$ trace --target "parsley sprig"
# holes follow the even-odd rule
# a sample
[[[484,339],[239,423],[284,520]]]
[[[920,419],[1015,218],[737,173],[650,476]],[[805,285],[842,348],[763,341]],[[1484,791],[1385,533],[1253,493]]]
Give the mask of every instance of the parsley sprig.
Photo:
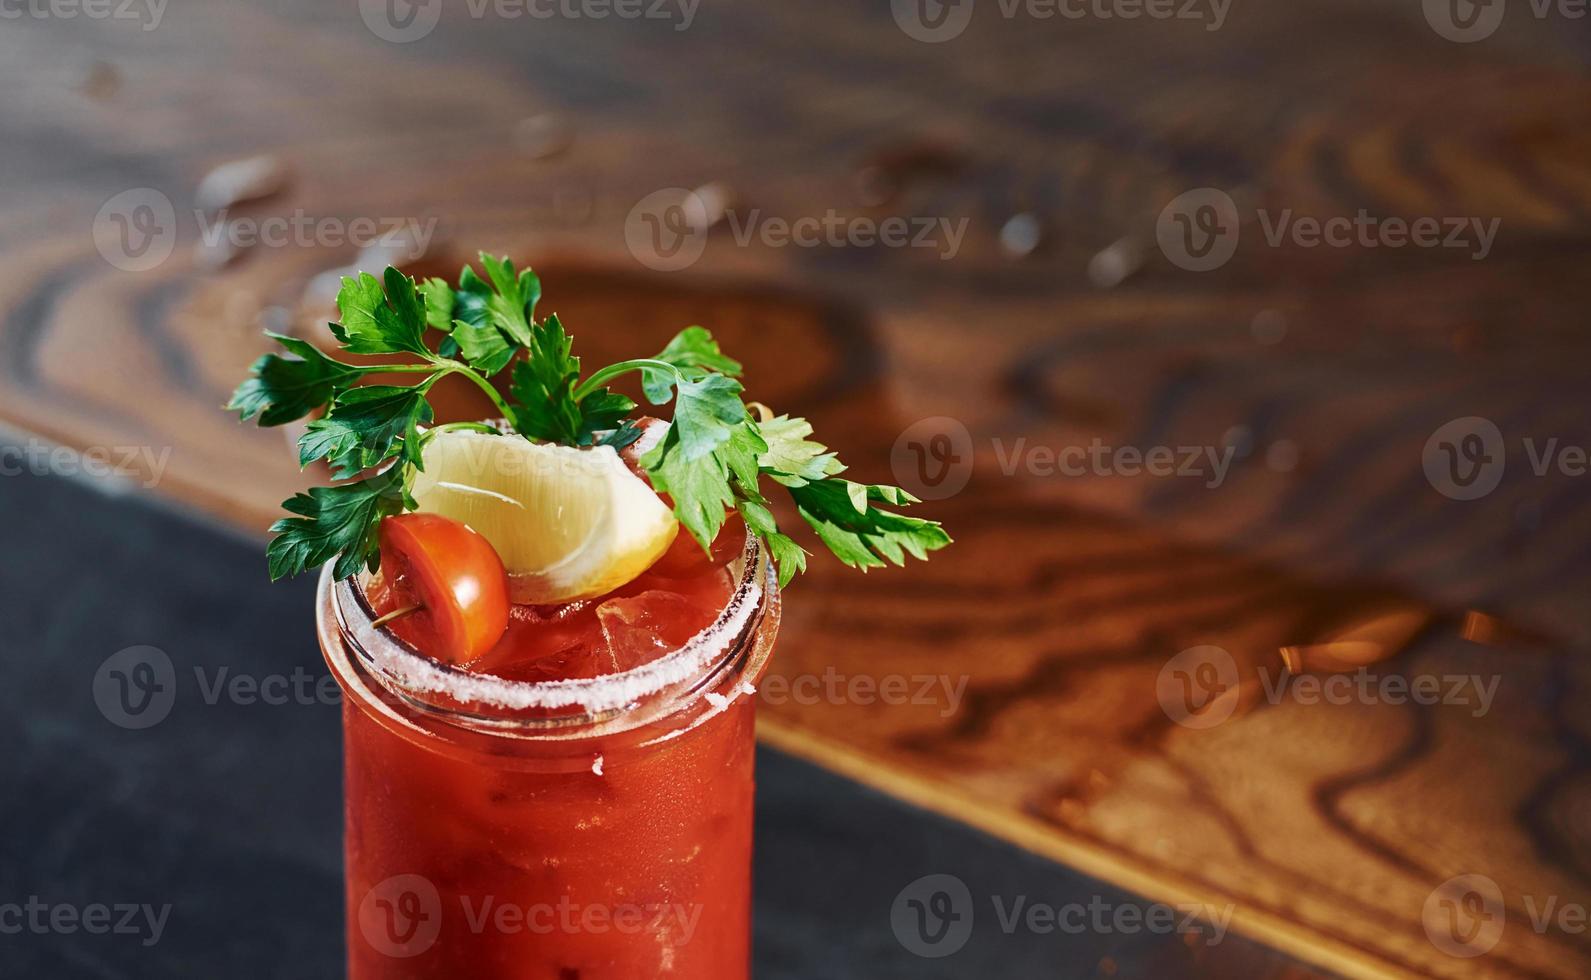
[[[804,418],[754,418],[743,400],[742,365],[723,354],[709,330],[688,326],[654,356],[608,365],[585,376],[569,335],[555,313],[536,320],[542,285],[534,272],[482,252],[483,277],[466,265],[455,286],[435,277],[419,283],[396,269],[344,278],[337,300],[341,319],[330,328],[346,354],[414,356],[408,363],[357,365],[337,360],[301,339],[269,333],[286,352],[262,355],[226,407],[263,426],[277,426],[316,414],[298,443],[301,466],[325,459],[340,483],[298,494],[283,504],[291,515],[274,523],[267,559],[273,580],[336,561],[335,575],[346,576],[377,562],[376,532],[382,518],[416,508],[409,491],[427,442],[439,432],[461,428],[499,432],[479,421],[436,425],[428,395],[437,382],[455,374],[476,383],[520,435],[540,442],[621,448],[638,439],[637,402],[607,386],[623,375],[639,373],[643,397],[655,407],[673,403],[673,417],[661,440],[639,460],[656,490],[669,494],[681,525],[707,549],[733,509],[768,544],[784,586],[806,566],[808,553],[779,527],[762,480],[788,492],[800,517],[844,564],[863,569],[919,558],[951,542],[939,524],[885,509],[919,502],[900,487],[852,483],[835,454],[811,439],[812,427]],[[417,375],[413,385],[360,383],[375,375]],[[511,368],[507,399],[491,380]]]

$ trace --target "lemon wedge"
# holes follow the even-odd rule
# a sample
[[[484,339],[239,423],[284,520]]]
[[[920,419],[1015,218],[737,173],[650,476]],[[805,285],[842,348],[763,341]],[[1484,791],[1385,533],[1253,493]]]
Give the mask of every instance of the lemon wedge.
[[[636,578],[666,552],[678,533],[678,521],[668,506],[645,481],[630,470],[612,447],[577,448],[531,442],[516,435],[497,435],[465,430],[438,432],[425,446],[423,470],[416,474],[412,492],[421,512],[435,513],[466,524],[493,544],[509,575],[511,599],[519,603],[558,603],[603,595]]]

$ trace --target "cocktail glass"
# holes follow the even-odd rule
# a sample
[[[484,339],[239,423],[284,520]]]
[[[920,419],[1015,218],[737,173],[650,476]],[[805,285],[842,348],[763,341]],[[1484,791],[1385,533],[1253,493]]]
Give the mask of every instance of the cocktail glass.
[[[641,662],[622,658],[610,674],[527,680],[477,673],[438,662],[381,625],[361,582],[322,575],[317,599],[319,636],[326,659],[344,694],[348,970],[351,979],[442,978],[454,980],[630,980],[674,976],[702,980],[744,980],[749,970],[755,688],[771,653],[781,614],[777,576],[758,537],[747,534],[745,548],[724,565],[701,564],[701,573],[726,575],[728,598],[702,632]]]

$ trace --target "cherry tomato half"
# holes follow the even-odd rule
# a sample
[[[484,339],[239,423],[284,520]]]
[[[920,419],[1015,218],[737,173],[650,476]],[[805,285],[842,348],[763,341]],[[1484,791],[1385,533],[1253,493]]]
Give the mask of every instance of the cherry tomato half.
[[[399,632],[434,659],[454,664],[468,663],[482,656],[496,644],[506,629],[509,617],[508,578],[502,561],[486,538],[460,522],[434,514],[410,513],[384,518],[378,531],[382,574],[389,584],[395,605],[416,604],[423,607],[393,625],[403,624]]]

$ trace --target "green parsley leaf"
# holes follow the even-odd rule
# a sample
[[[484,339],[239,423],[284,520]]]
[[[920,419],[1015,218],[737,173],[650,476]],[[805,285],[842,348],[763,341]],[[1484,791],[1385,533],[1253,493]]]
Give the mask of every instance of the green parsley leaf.
[[[673,497],[675,513],[681,524],[706,550],[723,524],[725,508],[734,506],[737,495],[731,481],[740,489],[740,495],[757,500],[758,456],[768,448],[748,419],[727,429],[728,436],[717,450],[692,460],[685,450],[682,432],[678,424],[680,409],[676,406],[676,420],[661,443],[640,460],[655,488]]]
[[[770,448],[755,424],[748,418],[731,428],[730,437],[717,452],[744,493],[756,494],[758,490],[758,478],[761,471],[760,461]]]
[[[389,267],[383,272],[388,303],[406,330],[415,330],[417,338],[422,337],[426,326],[426,311],[418,292],[415,280],[393,267]],[[415,348],[407,348],[425,354],[426,348],[422,340]]]
[[[461,272],[457,290],[454,295],[453,320],[462,320],[473,325],[485,324],[489,321],[488,302],[494,294],[491,285],[480,278],[473,268],[465,266]]]
[[[377,529],[381,518],[403,511],[406,496],[399,479],[389,472],[364,481],[328,487],[315,487],[284,502],[284,508],[297,516],[277,520],[270,529],[275,536],[267,549],[269,573],[273,580],[302,573],[337,558],[334,574],[341,579],[354,574],[367,565],[374,569],[377,563]]]
[[[729,482],[730,476],[727,466],[721,456],[711,455],[688,461],[682,449],[678,430],[672,425],[663,440],[641,459],[641,465],[647,470],[655,490],[673,497],[675,513],[681,524],[704,550],[709,550],[726,518],[726,510],[734,505],[734,495]]]
[[[813,433],[811,424],[806,419],[782,416],[756,424],[768,447],[758,462],[771,478],[786,486],[799,486],[834,476],[846,469],[833,452],[828,452],[825,446],[805,438]]]
[[[757,484],[763,475],[788,488],[803,519],[844,563],[861,569],[902,562],[907,554],[921,558],[950,542],[938,524],[877,509],[875,502],[905,507],[918,501],[907,492],[891,486],[861,484],[837,478],[846,469],[833,452],[809,438],[813,427],[804,419],[782,416],[763,422],[752,422],[739,398],[740,384],[720,374],[707,373],[698,380],[677,380],[675,417],[664,442],[641,460],[655,487],[672,495],[678,520],[706,548],[719,530],[726,501],[739,510],[753,532],[764,538],[779,567],[782,584],[806,568],[806,553],[792,538],[782,533]]]
[[[365,369],[340,363],[328,357],[307,341],[267,331],[267,335],[297,357],[289,358],[272,353],[261,356],[251,367],[252,377],[237,388],[226,408],[230,411],[238,411],[243,422],[257,417],[260,426],[275,427],[302,418],[323,406],[337,395],[351,387],[366,373]]]
[[[353,474],[379,464],[401,451],[405,459],[418,466],[420,462],[420,440],[417,427],[432,422],[433,410],[426,398],[428,389],[424,385],[415,387],[371,386],[351,389],[337,398],[324,418],[312,421],[299,441],[301,467],[319,459],[326,459],[345,474]]]
[[[472,268],[465,266],[461,272],[458,291],[450,293],[450,319],[446,328],[451,333],[438,348],[441,355],[451,357],[462,353],[472,368],[486,375],[493,375],[501,371],[521,349],[530,329],[525,317],[529,314],[511,315],[514,305],[522,295],[516,282],[509,276],[508,281],[514,284],[516,298],[506,300],[496,294],[492,285],[478,276]],[[498,271],[498,275],[509,275],[504,262],[482,253],[483,264]],[[534,292],[539,296],[539,281]]]
[[[761,536],[767,544],[778,568],[780,587],[784,588],[799,574],[806,570],[808,553],[791,538],[779,531],[776,520],[764,501],[743,498],[735,504],[752,533]]]
[[[636,407],[634,401],[605,387],[599,387],[575,397],[580,371],[580,359],[571,355],[572,341],[555,313],[540,323],[533,325],[529,357],[515,366],[510,392],[516,402],[513,424],[521,433],[532,438],[575,446],[587,446],[596,441],[599,433],[615,430]]]
[[[490,319],[521,347],[531,347],[535,307],[541,296],[540,278],[529,268],[517,274],[511,261],[494,257],[483,252],[479,255],[496,293],[488,297],[485,304]]]
[[[740,363],[722,354],[718,344],[709,331],[700,326],[690,326],[678,333],[654,359],[665,362],[685,371],[687,377],[699,377],[708,370],[732,377],[739,377],[743,369]],[[642,388],[648,401],[656,405],[666,403],[678,374],[654,367],[644,367],[642,371]]]
[[[708,373],[697,380],[682,379],[676,384],[675,411],[672,429],[678,434],[680,449],[687,462],[705,457],[731,439],[733,428],[747,419],[747,411],[740,397],[741,383],[724,375]]]
[[[589,445],[594,442],[597,434],[622,428],[622,424],[637,406],[633,399],[605,388],[594,391],[579,400],[581,419],[576,440],[577,445]],[[635,437],[640,435],[636,430]]]
[[[453,329],[455,297],[453,289],[442,279],[434,277],[426,280],[419,288],[424,301],[426,322],[431,327],[446,333]]]
[[[776,564],[781,589],[786,588],[797,575],[806,571],[808,553],[791,538],[777,531],[772,531],[763,535]]]
[[[801,515],[824,543],[846,565],[861,569],[883,566],[887,562],[902,565],[906,554],[925,560],[928,552],[948,545],[952,541],[939,524],[875,508],[868,502],[874,499],[907,502],[911,496],[895,488],[867,487],[844,480],[830,479],[789,489]],[[853,488],[860,487],[865,500],[861,510],[856,506]]]
[[[382,284],[366,272],[354,277],[345,277],[337,299],[342,321],[331,325],[332,332],[349,353],[374,354],[408,352],[428,356],[429,352],[423,341],[426,321],[411,278],[390,267],[385,272],[387,292],[383,293]]]
[[[616,428],[609,431],[592,443],[597,446],[610,446],[616,450],[620,450],[639,440],[643,432],[639,425],[633,420],[625,420]]]
[[[520,433],[535,439],[572,445],[577,444],[581,428],[581,414],[573,393],[579,374],[579,359],[570,356],[573,342],[554,313],[534,327],[529,348],[530,356],[515,366],[510,392],[517,404],[513,422]]]
[[[502,370],[520,349],[508,340],[497,326],[489,322],[471,323],[461,319],[454,321],[451,337],[471,367],[484,374],[493,375]]]

